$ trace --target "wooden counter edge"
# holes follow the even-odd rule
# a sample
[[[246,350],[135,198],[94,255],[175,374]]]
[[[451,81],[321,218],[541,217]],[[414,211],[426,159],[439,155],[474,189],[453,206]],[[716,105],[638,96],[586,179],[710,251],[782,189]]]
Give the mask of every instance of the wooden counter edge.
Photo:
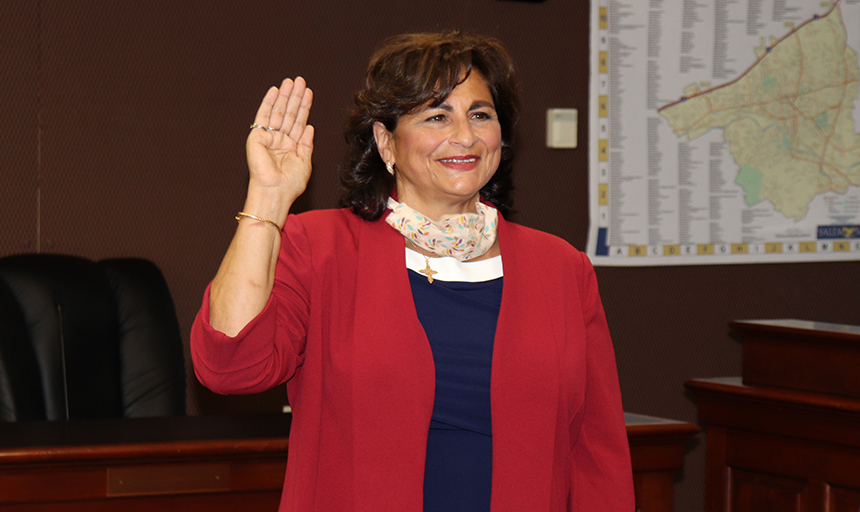
[[[770,320],[735,320],[728,323],[730,329],[743,333],[747,333],[800,336],[855,342],[860,342],[860,326],[856,326],[844,324],[835,324],[795,319],[774,319]]]
[[[723,395],[728,395],[753,401],[789,404],[795,407],[800,406],[813,409],[855,413],[860,413],[860,400],[836,395],[830,395],[772,387],[747,385],[743,384],[740,377],[724,377],[722,378],[692,379],[685,381],[684,386],[695,394],[708,393],[715,393]]]
[[[111,460],[180,458],[198,456],[229,455],[239,458],[243,456],[258,456],[262,454],[277,456],[287,454],[290,440],[285,437],[272,438],[170,441],[172,442],[68,446],[49,446],[43,447],[9,448],[0,451],[0,466],[48,462],[102,461]]]

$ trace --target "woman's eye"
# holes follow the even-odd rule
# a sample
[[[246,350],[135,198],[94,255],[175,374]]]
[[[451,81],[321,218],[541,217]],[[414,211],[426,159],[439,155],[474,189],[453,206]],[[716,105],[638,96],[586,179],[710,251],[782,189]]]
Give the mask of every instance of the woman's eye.
[[[483,120],[487,120],[492,119],[492,117],[489,113],[485,112],[475,112],[472,117],[475,119]]]
[[[445,119],[445,115],[443,114],[432,115],[428,120],[431,121],[444,121]]]

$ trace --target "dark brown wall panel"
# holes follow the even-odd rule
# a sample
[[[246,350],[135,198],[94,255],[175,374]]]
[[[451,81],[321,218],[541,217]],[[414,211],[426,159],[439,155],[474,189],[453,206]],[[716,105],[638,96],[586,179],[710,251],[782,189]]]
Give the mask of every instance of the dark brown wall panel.
[[[524,110],[519,128],[514,220],[556,234],[584,250],[588,224],[588,1],[548,0],[542,4],[495,0],[421,0],[402,2],[321,0],[317,2],[165,0],[144,2],[7,0],[0,3],[0,74],[5,102],[0,112],[0,150],[4,156],[0,178],[0,255],[37,250],[77,254],[97,259],[114,256],[140,256],[152,259],[162,268],[172,290],[185,340],[204,289],[214,273],[235,228],[234,213],[241,208],[247,180],[243,141],[265,88],[288,76],[304,75],[316,93],[312,121],[316,129],[314,173],[300,209],[334,207],[338,196],[336,169],[346,147],[341,136],[345,110],[374,46],[386,36],[407,31],[454,29],[495,35],[505,42],[519,65]],[[597,272],[617,354],[626,410],[695,422],[695,406],[682,387],[685,378],[740,375],[740,346],[727,334],[726,323],[736,318],[793,317],[856,324],[857,262],[844,263],[646,268],[599,268]],[[198,386],[189,368],[189,409],[190,413],[237,412],[280,408],[286,398],[282,389],[252,397],[219,397]],[[578,150],[544,148],[546,108],[578,108],[581,122]],[[704,448],[692,446],[676,497],[677,511],[702,510]]]
[[[37,86],[39,75],[39,3],[26,0],[7,0],[0,3],[0,85],[2,106],[0,110],[0,187],[0,248],[0,254],[15,252],[37,251],[38,245],[39,193],[39,91]]]

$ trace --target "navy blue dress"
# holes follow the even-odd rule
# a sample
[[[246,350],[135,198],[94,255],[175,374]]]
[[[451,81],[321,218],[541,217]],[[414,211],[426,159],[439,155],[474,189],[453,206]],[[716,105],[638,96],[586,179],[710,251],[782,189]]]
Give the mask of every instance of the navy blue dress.
[[[481,282],[458,282],[435,280],[431,285],[425,276],[409,270],[409,276],[417,313],[431,345],[436,371],[435,401],[428,438],[424,486],[424,512],[490,512],[492,464],[492,439],[490,405],[490,384],[493,343],[501,302],[503,277]]]

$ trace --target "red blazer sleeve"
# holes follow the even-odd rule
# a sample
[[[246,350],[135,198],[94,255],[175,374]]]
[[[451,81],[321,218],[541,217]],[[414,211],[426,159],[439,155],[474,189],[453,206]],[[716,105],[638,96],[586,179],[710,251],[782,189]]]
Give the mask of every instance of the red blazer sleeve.
[[[273,291],[264,309],[235,337],[230,337],[212,328],[209,322],[209,286],[205,292],[202,306],[191,328],[191,354],[196,377],[208,388],[217,393],[226,394],[240,394],[262,392],[289,380],[301,364],[307,336],[311,283],[313,276],[313,266],[310,260],[310,248],[303,227],[294,215],[290,217],[283,231]]]
[[[571,510],[575,512],[588,512],[603,511],[610,512],[635,511],[631,464],[614,351],[597,285],[596,276],[592,265],[584,254],[579,253],[583,278],[580,282],[583,318],[586,331],[586,382],[582,418],[577,436],[572,447],[571,460],[572,465]]]

